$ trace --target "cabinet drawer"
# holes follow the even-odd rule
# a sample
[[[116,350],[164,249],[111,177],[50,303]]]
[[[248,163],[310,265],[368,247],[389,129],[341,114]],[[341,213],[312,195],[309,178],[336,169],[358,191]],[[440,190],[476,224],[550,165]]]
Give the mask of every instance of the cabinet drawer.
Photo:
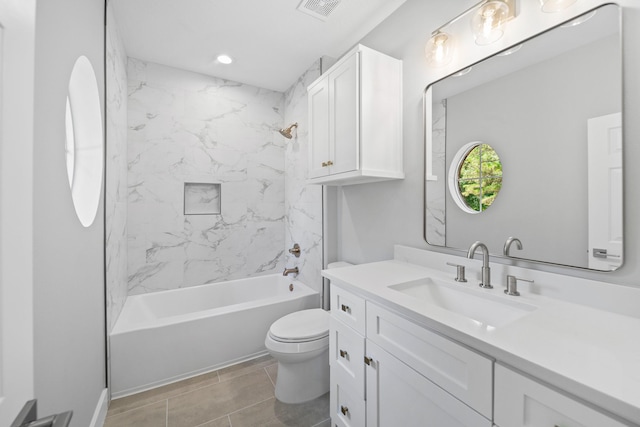
[[[353,294],[337,286],[332,286],[331,293],[331,314],[341,321],[346,325],[352,328],[360,334],[364,336],[365,334],[365,303],[364,299]]]
[[[365,366],[364,361],[365,338],[352,329],[346,326],[332,316],[330,320],[330,357],[331,375],[344,386],[351,388],[356,395],[364,399]]]
[[[330,413],[332,426],[345,427],[366,427],[366,408],[364,399],[355,396],[348,387],[343,387],[340,383],[332,380],[330,394]]]
[[[566,427],[622,427],[626,425],[600,412],[540,383],[496,363],[495,372],[495,423],[500,426],[519,427],[551,426]]]
[[[493,373],[493,364],[492,360],[470,350],[374,304],[367,303],[367,338],[392,354],[448,392],[477,411],[488,419],[492,419]]]

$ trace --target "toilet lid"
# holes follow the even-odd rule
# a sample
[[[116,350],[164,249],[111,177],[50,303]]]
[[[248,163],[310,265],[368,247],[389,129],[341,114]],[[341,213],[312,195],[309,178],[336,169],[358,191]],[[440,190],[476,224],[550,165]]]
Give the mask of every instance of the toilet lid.
[[[276,341],[287,342],[302,342],[316,340],[328,336],[329,326],[329,313],[321,309],[311,309],[295,312],[287,315],[279,319],[272,324],[269,331],[270,336]]]

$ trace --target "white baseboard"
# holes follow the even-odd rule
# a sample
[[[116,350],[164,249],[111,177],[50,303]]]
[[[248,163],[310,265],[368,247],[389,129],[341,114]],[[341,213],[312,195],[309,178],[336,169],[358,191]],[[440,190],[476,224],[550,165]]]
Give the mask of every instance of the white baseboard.
[[[94,413],[93,417],[91,421],[90,427],[103,427],[106,418],[108,407],[109,400],[108,397],[108,389],[105,388],[102,392]]]

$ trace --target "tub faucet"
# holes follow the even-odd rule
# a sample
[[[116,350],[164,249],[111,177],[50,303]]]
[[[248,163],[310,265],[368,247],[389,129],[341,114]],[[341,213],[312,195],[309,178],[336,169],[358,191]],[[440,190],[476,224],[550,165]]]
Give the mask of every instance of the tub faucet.
[[[489,289],[493,287],[490,280],[489,254],[488,248],[484,244],[479,241],[477,241],[470,246],[467,254],[467,258],[473,259],[475,253],[478,248],[482,249],[483,261],[483,265],[481,270],[482,276],[482,281],[479,285],[480,287]]]
[[[287,276],[292,273],[293,273],[297,276],[299,274],[299,270],[297,266],[293,268],[285,268],[283,272],[283,276]]]

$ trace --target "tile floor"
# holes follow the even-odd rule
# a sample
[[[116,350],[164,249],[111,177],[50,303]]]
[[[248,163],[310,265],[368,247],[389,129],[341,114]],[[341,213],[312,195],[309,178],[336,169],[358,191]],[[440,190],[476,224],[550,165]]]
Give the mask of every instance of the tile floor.
[[[134,395],[114,400],[110,404],[104,427],[268,427],[286,426],[307,427],[330,427],[328,393],[310,402],[299,404],[283,404],[274,398],[274,386],[277,374],[277,363],[272,357],[267,355],[256,359]]]

